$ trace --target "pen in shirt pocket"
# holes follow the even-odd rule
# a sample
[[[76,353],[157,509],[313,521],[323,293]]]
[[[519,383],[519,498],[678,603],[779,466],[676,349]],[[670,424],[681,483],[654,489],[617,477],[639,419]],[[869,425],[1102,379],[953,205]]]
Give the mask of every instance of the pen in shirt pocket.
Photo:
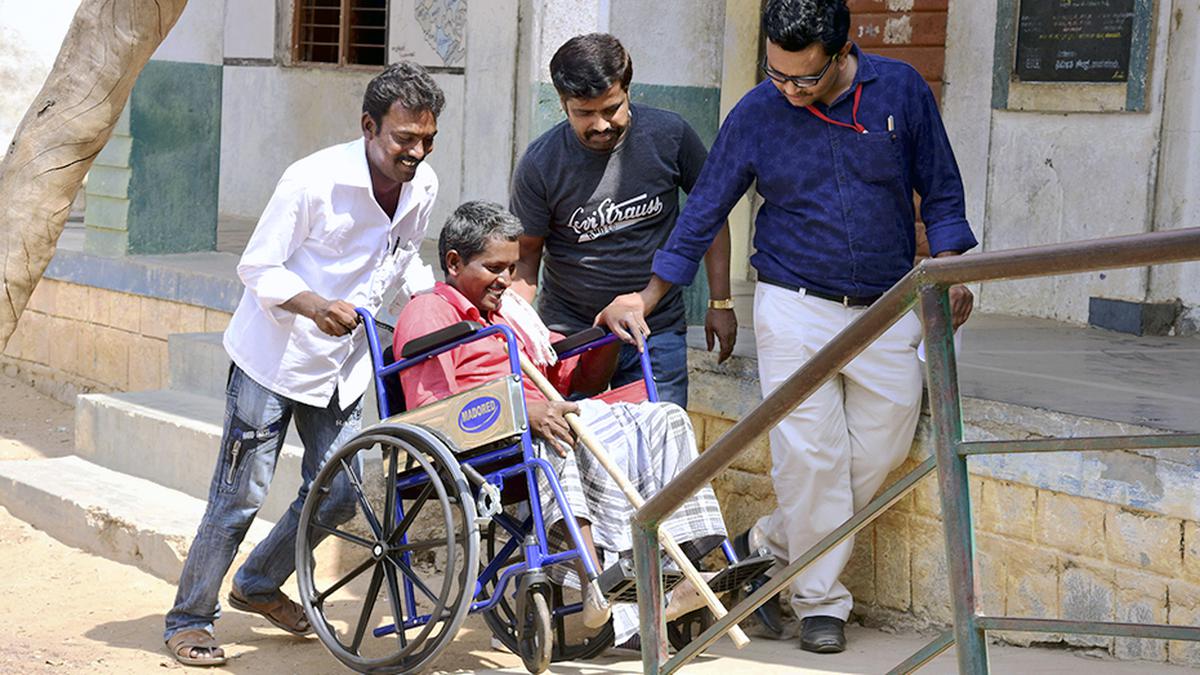
[[[887,131],[890,133],[895,131],[895,123],[894,116],[889,115],[887,119]]]

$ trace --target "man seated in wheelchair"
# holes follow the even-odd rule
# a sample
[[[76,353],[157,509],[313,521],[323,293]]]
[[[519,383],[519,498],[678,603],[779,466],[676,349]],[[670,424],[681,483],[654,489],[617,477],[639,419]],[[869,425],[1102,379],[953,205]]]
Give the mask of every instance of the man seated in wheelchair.
[[[673,403],[614,403],[585,399],[574,402],[549,402],[527,377],[523,380],[527,412],[538,452],[553,465],[599,570],[632,553],[630,521],[634,509],[602,466],[575,440],[563,414],[576,411],[642,495],[648,499],[698,455],[693,430],[686,412]],[[579,358],[557,361],[549,341],[563,337],[549,332],[523,298],[508,290],[519,254],[517,239],[523,230],[519,221],[499,204],[470,201],[460,206],[447,221],[439,236],[439,256],[446,280],[429,293],[412,298],[398,317],[393,346],[397,354],[411,340],[466,320],[486,325],[505,323],[513,328],[525,356],[532,360],[563,395],[593,394],[605,387],[615,365],[616,349],[603,348],[589,351]],[[511,372],[503,338],[498,335],[468,343],[400,373],[404,396],[409,409],[451,396]],[[662,524],[694,560],[721,544],[726,535],[719,506],[712,489],[706,486]],[[585,585],[583,622],[597,628],[613,615],[616,644],[621,644],[638,630],[636,605],[619,602],[612,608]],[[667,610],[668,621],[704,604],[695,589],[685,582],[671,593]],[[548,528],[563,519],[545,479],[539,477],[539,490]]]

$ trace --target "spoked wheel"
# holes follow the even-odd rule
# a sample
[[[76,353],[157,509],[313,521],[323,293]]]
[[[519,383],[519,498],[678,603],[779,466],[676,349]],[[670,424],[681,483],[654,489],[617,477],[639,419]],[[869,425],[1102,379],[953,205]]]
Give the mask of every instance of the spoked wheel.
[[[588,629],[582,624],[581,615],[577,613],[564,616],[550,616],[554,639],[551,660],[555,662],[593,659],[613,644],[614,636],[611,621],[598,630]],[[514,599],[517,584],[510,583],[509,588],[492,610],[483,613],[484,618],[492,633],[509,651],[519,654],[518,625]],[[484,536],[487,562],[496,558],[513,536],[509,531],[499,526],[493,521],[488,526]],[[581,601],[579,590],[566,588],[550,579],[546,583],[550,589],[550,608],[561,607]],[[510,556],[511,564],[520,561],[521,551],[519,545]],[[495,593],[495,580],[487,580],[485,586],[489,593]]]
[[[706,606],[683,615],[666,624],[667,637],[670,644],[676,652],[682,650],[692,641],[711,626],[714,622],[714,618],[711,612]]]
[[[455,636],[468,613],[475,588],[479,551],[475,504],[466,479],[447,443],[423,428],[400,424],[368,428],[335,453],[315,478],[303,508],[297,535],[296,567],[302,605],[317,635],[336,658],[359,673],[412,673],[426,667]]]
[[[527,671],[534,675],[539,675],[547,670],[551,662],[553,647],[553,640],[550,611],[546,587],[530,587],[524,593],[524,601],[518,603],[522,620],[518,640],[518,653]]]

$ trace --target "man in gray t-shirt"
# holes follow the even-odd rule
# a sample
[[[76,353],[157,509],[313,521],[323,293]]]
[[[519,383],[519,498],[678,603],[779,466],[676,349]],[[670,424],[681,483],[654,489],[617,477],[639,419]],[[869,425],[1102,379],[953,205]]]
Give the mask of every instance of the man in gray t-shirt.
[[[511,191],[511,210],[520,218],[525,229],[514,287],[531,300],[537,289],[539,264],[545,254],[543,284],[538,303],[539,313],[550,328],[569,335],[592,325],[597,314],[617,295],[637,291],[648,283],[653,255],[669,236],[679,210],[679,189],[690,191],[708,154],[694,130],[676,113],[629,103],[628,88],[632,75],[632,62],[617,38],[603,33],[572,37],[553,57],[549,70],[568,118],[531,143],[516,168]],[[646,320],[652,332],[647,341],[660,398],[687,407],[686,330],[682,292],[676,287]],[[737,336],[729,286],[729,239],[727,227],[706,256],[711,298],[706,328],[710,350],[715,336],[721,343],[720,361],[729,356]],[[637,350],[629,345],[623,349],[611,384],[616,387],[642,377]]]

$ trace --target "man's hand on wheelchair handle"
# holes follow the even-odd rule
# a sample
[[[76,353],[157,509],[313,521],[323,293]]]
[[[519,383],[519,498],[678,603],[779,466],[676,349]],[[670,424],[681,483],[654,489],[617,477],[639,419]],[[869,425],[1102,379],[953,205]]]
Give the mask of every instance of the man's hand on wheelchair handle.
[[[312,318],[322,332],[335,337],[347,335],[354,330],[358,322],[358,317],[354,305],[343,300],[328,301],[316,310]]]
[[[527,413],[533,434],[545,440],[558,453],[560,457],[564,457],[573,450],[576,440],[575,436],[565,418],[565,413],[579,413],[578,404],[568,401],[552,401],[539,400],[527,402]]]
[[[641,294],[636,292],[618,296],[604,309],[597,315],[594,325],[605,326],[622,341],[636,345],[640,353],[643,349],[645,340],[650,334],[650,330],[645,320],[646,307]]]
[[[737,340],[737,331],[738,327],[736,315],[734,309],[717,309],[709,308],[707,312],[705,322],[705,331],[707,351],[711,352],[714,347],[714,337],[720,344],[718,356],[718,364],[722,363],[731,356]]]
[[[304,291],[294,296],[280,305],[281,308],[304,316],[313,321],[321,331],[331,336],[338,337],[351,333],[357,326],[359,319],[354,305],[343,300],[329,300],[311,291]]]
[[[625,342],[636,345],[639,352],[643,351],[646,338],[650,335],[650,329],[644,318],[654,311],[657,305],[673,285],[653,274],[647,286],[639,292],[626,294],[618,296],[595,317],[594,325],[607,327],[612,333]]]

